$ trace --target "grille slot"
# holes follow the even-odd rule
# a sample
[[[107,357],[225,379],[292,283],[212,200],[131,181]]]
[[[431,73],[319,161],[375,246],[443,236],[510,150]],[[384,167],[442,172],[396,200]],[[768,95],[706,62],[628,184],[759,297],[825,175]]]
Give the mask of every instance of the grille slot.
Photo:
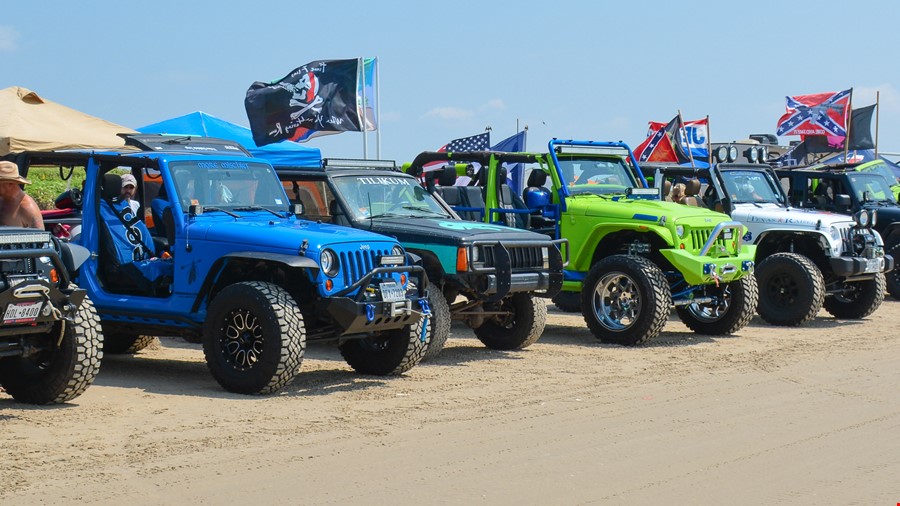
[[[698,229],[691,229],[690,232],[691,241],[697,251],[700,251],[706,243],[712,233],[713,229],[711,228],[702,228]],[[725,251],[731,251],[729,242],[720,234],[714,243],[727,249]]]
[[[524,246],[520,247],[505,245],[509,254],[511,267],[512,270],[531,270],[543,268],[543,260],[542,247]],[[484,257],[484,262],[486,267],[495,267],[494,251],[494,247],[484,247],[480,249]]]
[[[343,274],[344,287],[351,285],[378,266],[377,258],[391,253],[387,250],[370,250],[366,251],[358,250],[347,252],[340,252],[339,257],[341,264],[341,271]]]

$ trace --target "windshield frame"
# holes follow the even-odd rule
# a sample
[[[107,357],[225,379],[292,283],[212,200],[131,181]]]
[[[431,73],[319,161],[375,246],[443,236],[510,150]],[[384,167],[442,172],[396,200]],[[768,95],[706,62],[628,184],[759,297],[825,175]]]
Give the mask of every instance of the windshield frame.
[[[784,190],[779,181],[774,178],[768,171],[745,169],[730,169],[720,171],[720,176],[722,188],[732,205],[745,204],[776,204],[780,206],[785,206],[785,195]],[[748,178],[747,182],[752,186],[748,188],[738,188],[736,179],[741,177]],[[765,180],[765,184],[754,184]],[[737,198],[741,196],[745,198]]]
[[[332,174],[329,178],[331,182],[332,191],[350,214],[351,219],[356,221],[383,218],[413,218],[454,219],[453,214],[447,209],[413,177],[405,174],[381,174],[373,175],[354,173],[352,174]],[[416,201],[425,205],[416,205]],[[380,197],[376,192],[381,192]],[[402,199],[397,197],[407,197]]]
[[[290,211],[290,202],[272,166],[262,161],[248,160],[202,159],[204,160],[179,160],[169,162],[168,169],[176,194],[169,197],[173,202],[177,201],[185,212],[193,204],[198,204],[208,208],[218,208],[231,211],[240,208],[247,208],[255,206],[278,213],[286,213]]]
[[[574,195],[587,193],[597,195],[626,195],[628,188],[643,188],[634,177],[634,172],[631,168],[623,159],[616,157],[604,157],[564,154],[566,155],[557,155],[558,170],[570,194]],[[590,182],[595,179],[606,178],[608,182]],[[585,181],[581,181],[585,174],[588,175]],[[617,179],[616,183],[610,182],[612,178]]]

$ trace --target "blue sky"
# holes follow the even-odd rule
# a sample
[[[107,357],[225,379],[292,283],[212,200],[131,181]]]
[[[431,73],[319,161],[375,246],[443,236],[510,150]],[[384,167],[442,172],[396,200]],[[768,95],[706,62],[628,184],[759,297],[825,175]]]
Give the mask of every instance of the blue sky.
[[[452,139],[481,133],[490,125],[493,144],[515,133],[517,125],[529,127],[528,150],[542,151],[551,137],[591,140],[624,140],[634,147],[644,138],[648,120],[669,121],[680,108],[686,121],[710,115],[711,138],[715,143],[745,138],[751,133],[774,133],[786,96],[854,88],[854,107],[874,103],[876,89],[881,93],[879,150],[900,152],[900,70],[893,55],[900,44],[900,3],[891,1],[743,2],[470,1],[432,2],[254,2],[162,0],[150,1],[37,1],[5,3],[0,23],[0,88],[23,86],[50,100],[132,128],[199,110],[247,126],[243,100],[250,83],[279,79],[298,66],[317,59],[379,57],[381,157],[408,162],[420,151],[438,148]],[[310,140],[327,157],[362,157],[364,136],[356,132]],[[376,135],[368,134],[369,156],[375,155]]]

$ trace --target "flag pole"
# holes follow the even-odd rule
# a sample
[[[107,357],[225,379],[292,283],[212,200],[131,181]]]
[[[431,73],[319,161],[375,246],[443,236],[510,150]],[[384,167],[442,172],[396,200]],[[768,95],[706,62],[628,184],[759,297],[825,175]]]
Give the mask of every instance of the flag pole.
[[[376,144],[376,157],[381,160],[381,141],[380,132],[381,128],[380,115],[380,75],[379,66],[377,63],[377,57],[375,57],[373,61],[375,78],[375,112],[374,116],[375,120]]]
[[[707,162],[711,167],[712,163],[713,157],[711,146],[710,124],[709,120],[709,116],[707,113],[706,118],[707,140],[708,161]]]
[[[361,89],[362,91],[362,102],[360,108],[360,97],[357,95],[357,115],[360,123],[363,136],[363,158],[368,159],[367,131],[366,124],[366,115],[365,110],[366,106],[365,79],[365,59],[361,57],[358,58],[357,91],[358,95]],[[361,86],[359,85],[360,79],[362,84]],[[359,115],[361,111],[363,115]]]
[[[680,125],[680,134],[687,143],[688,140],[684,123],[683,117],[680,109],[678,109],[678,114]],[[695,169],[695,164],[691,148],[689,142],[687,149],[691,163],[691,167]],[[679,138],[679,145],[681,141]]]
[[[874,156],[876,160],[878,157],[878,137],[879,123],[880,107],[879,103],[880,99],[880,91],[876,91],[876,117],[875,140],[875,145]]]
[[[844,163],[848,163],[848,157],[850,137],[850,132],[852,121],[852,87],[851,89],[848,104],[849,111],[847,116],[847,120],[844,144],[845,145],[844,156]]]

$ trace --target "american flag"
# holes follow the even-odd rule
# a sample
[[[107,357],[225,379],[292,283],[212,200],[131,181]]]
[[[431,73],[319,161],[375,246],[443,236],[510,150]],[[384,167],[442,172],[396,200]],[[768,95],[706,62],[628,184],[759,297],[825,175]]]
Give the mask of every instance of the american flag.
[[[453,140],[438,149],[437,152],[452,152],[481,151],[489,150],[490,142],[490,131],[484,133]],[[439,161],[423,164],[422,172],[429,172],[437,170],[447,165],[447,162]]]
[[[836,92],[832,92],[786,97],[786,113],[778,120],[776,134],[780,136],[793,135],[817,135],[846,136],[846,126],[852,89]]]
[[[447,144],[441,147],[438,151],[445,152],[483,151],[489,149],[490,141],[490,132],[486,132],[481,134],[476,135],[452,140]]]

